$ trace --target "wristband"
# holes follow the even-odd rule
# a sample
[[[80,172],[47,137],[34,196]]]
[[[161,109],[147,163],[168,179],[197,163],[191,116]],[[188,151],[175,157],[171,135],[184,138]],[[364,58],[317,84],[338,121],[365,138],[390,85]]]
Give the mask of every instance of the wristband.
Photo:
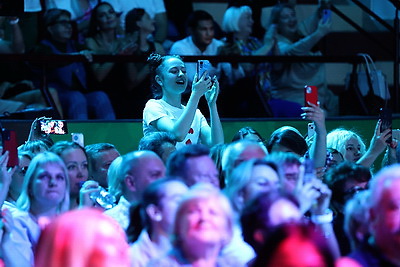
[[[15,25],[19,22],[19,18],[15,18],[17,19],[11,20],[9,22],[10,25]]]
[[[332,223],[333,219],[333,214],[332,210],[328,209],[327,209],[325,213],[326,214],[320,215],[312,215],[311,217],[311,221],[316,224],[319,224]]]

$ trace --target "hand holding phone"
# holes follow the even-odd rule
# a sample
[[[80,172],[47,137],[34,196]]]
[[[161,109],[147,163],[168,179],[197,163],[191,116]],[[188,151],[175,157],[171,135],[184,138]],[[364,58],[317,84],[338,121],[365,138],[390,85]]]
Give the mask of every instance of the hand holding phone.
[[[314,161],[313,160],[309,158],[303,157],[301,161],[304,168],[303,184],[306,184],[313,180],[315,177]]]
[[[1,131],[1,144],[3,148],[3,153],[8,150],[9,154],[9,157],[7,165],[7,167],[11,167],[18,166],[19,162],[18,153],[17,147],[18,147],[17,143],[16,132],[12,130],[2,129],[0,129]]]
[[[318,106],[318,88],[315,86],[310,86],[306,85],[304,88],[304,92],[305,104],[306,107],[310,107],[311,106],[307,103],[311,103]]]
[[[381,121],[380,131],[381,133],[387,129],[390,129],[390,134],[392,135],[392,113],[390,109],[388,108],[381,108],[380,111],[379,118]],[[387,142],[385,143],[391,144],[392,142],[392,136],[385,141]]]
[[[203,76],[206,71],[208,72],[207,77],[211,77],[209,76],[209,72],[211,68],[211,63],[207,60],[198,60],[197,65],[197,69],[198,79],[199,79]]]
[[[322,19],[323,23],[325,23],[330,19],[331,15],[331,10],[329,9],[323,9],[322,12]]]

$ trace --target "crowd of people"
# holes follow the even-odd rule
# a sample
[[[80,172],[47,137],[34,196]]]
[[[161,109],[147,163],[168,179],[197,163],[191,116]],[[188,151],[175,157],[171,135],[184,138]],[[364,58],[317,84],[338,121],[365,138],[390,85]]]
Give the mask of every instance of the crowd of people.
[[[220,26],[206,10],[191,10],[185,17],[184,25],[175,25],[167,12],[172,10],[171,3],[161,0],[144,1],[98,0],[56,1],[52,0],[31,2],[32,13],[27,11],[18,17],[2,17],[0,22],[5,35],[0,44],[0,53],[48,55],[81,55],[79,61],[49,60],[44,71],[42,62],[8,62],[2,69],[0,92],[2,105],[1,113],[7,112],[11,113],[26,108],[42,107],[50,104],[37,88],[47,88],[50,92],[59,115],[66,119],[141,119],[146,102],[152,97],[150,86],[151,82],[151,64],[142,60],[154,53],[165,55],[181,55],[183,62],[185,56],[211,56],[320,55],[317,51],[319,41],[330,32],[332,18],[322,19],[322,9],[330,7],[325,2],[316,7],[315,14],[303,23],[297,23],[295,5],[278,3],[274,6],[268,21],[261,21],[261,7],[249,1],[229,1]],[[338,114],[337,97],[327,88],[324,63],[295,63],[291,64],[211,62],[209,74],[218,78],[220,85],[221,116],[226,117],[297,117],[302,113],[300,107],[304,105],[303,88],[306,84],[318,86],[320,103],[329,116]],[[189,101],[190,88],[195,79],[196,63],[186,63],[188,81],[182,95],[182,102]],[[93,61],[93,55],[115,55],[138,56],[134,61]],[[28,14],[35,14],[36,23],[28,23]],[[177,29],[184,26],[186,32],[177,34]],[[242,94],[245,88],[248,94]]]
[[[0,258],[6,266],[207,266],[293,266],[383,266],[399,266],[399,210],[400,170],[397,139],[392,137],[390,129],[380,130],[382,120],[378,120],[369,147],[357,132],[345,128],[326,129],[324,111],[318,106],[303,107],[303,118],[315,124],[314,136],[304,136],[295,128],[289,125],[278,128],[269,137],[248,126],[239,129],[230,141],[225,141],[215,102],[218,89],[218,79],[196,73],[189,102],[186,106],[181,103],[181,95],[187,82],[183,63],[179,57],[154,54],[149,61],[159,98],[152,101],[153,107],[145,106],[153,116],[142,124],[144,135],[136,150],[121,155],[117,147],[109,143],[88,144],[84,147],[72,141],[53,141],[50,134],[41,134],[36,119],[33,123],[28,140],[18,148],[19,164],[8,168],[9,151],[0,150],[0,199],[2,206]],[[206,96],[214,120],[197,123],[198,117],[203,118],[197,104],[202,96]],[[386,151],[383,162],[376,160]]]

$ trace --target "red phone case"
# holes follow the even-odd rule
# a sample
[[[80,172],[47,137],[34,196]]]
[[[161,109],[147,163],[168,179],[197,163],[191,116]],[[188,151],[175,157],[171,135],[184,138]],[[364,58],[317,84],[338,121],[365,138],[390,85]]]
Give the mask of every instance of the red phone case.
[[[318,105],[318,88],[315,86],[310,86],[306,85],[304,88],[305,106],[307,107],[311,106],[307,103],[309,102],[315,105]]]
[[[7,165],[7,167],[13,167],[18,165],[19,163],[17,144],[16,132],[12,130],[3,130],[2,133],[2,137],[3,143],[2,141],[3,150],[3,154],[5,151],[9,151],[9,159]]]

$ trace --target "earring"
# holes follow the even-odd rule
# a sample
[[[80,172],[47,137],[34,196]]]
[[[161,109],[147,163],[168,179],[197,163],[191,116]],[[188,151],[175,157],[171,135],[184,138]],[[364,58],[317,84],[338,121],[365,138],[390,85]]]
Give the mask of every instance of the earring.
[[[162,215],[160,214],[156,214],[154,218],[154,220],[158,222],[162,220]]]

